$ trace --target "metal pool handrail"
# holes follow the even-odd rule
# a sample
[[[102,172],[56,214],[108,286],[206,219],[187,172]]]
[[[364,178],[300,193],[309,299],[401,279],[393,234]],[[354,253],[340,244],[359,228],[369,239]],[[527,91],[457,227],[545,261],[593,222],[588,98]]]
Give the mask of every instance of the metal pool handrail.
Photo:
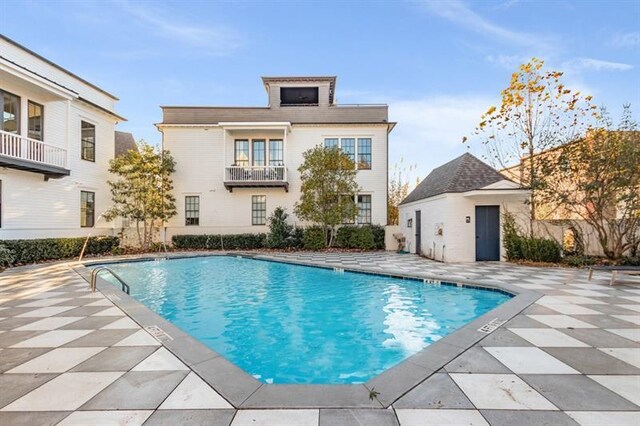
[[[105,266],[101,266],[96,268],[91,271],[90,286],[92,292],[95,292],[96,288],[96,283],[98,274],[103,271],[109,272],[121,285],[122,289],[126,294],[130,294],[130,289],[129,285],[112,270]]]

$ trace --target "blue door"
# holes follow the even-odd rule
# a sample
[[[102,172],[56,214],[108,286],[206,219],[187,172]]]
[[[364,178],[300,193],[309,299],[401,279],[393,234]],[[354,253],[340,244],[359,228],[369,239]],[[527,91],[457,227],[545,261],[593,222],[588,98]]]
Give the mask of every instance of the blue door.
[[[500,260],[500,211],[499,206],[475,206],[475,213],[476,253],[476,261],[496,261]]]

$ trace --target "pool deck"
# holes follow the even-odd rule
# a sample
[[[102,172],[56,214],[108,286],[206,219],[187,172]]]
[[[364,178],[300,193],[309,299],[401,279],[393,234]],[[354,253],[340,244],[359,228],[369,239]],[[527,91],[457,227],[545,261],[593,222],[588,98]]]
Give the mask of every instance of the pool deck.
[[[78,424],[169,425],[181,424],[232,425],[413,425],[436,424],[511,425],[640,424],[640,277],[623,276],[615,287],[608,286],[610,274],[597,272],[589,283],[587,270],[524,267],[502,263],[441,264],[414,256],[385,253],[268,253],[271,259],[348,269],[520,289],[527,303],[494,331],[478,335],[475,328],[460,334],[474,335],[470,347],[449,341],[461,354],[435,368],[428,359],[404,361],[402,370],[393,374],[398,380],[384,380],[384,373],[367,386],[380,390],[379,401],[369,400],[368,394],[346,395],[340,386],[326,386],[318,398],[331,401],[316,408],[295,409],[298,400],[309,400],[303,387],[289,387],[288,393],[278,391],[275,399],[265,386],[241,379],[242,375],[233,373],[234,366],[223,358],[200,350],[197,343],[163,325],[167,334],[146,325],[145,318],[154,320],[147,309],[134,304],[111,287],[92,294],[86,282],[68,262],[12,268],[0,274],[0,425]],[[395,381],[403,387],[394,392]],[[343,399],[356,402],[342,405]]]

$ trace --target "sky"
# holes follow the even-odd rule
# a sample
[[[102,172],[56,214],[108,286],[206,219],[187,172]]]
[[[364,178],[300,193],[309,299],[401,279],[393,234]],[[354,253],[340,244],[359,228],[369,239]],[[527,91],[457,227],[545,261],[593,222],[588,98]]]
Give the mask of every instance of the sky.
[[[117,129],[132,132],[136,138],[158,144],[161,138],[153,123],[161,122],[161,105],[266,106],[267,97],[259,77],[274,75],[337,75],[336,100],[340,103],[388,103],[390,120],[399,122],[389,138],[390,167],[403,161],[404,166],[415,165],[414,177],[424,177],[431,170],[470,149],[461,140],[471,134],[483,111],[498,102],[500,93],[519,64],[535,56],[544,60],[548,68],[563,71],[565,86],[593,95],[595,103],[607,107],[616,119],[625,103],[631,103],[636,120],[640,113],[640,0],[564,1],[497,0],[493,1],[233,1],[76,1],[70,2],[5,0],[0,3],[0,32],[119,97],[117,112],[129,120]],[[485,151],[472,137],[471,152],[481,155]]]

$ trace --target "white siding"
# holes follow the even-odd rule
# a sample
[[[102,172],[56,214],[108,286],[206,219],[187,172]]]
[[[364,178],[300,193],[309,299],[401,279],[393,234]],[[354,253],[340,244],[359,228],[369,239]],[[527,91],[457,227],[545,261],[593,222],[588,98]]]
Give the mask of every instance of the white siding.
[[[267,130],[237,131],[226,132],[226,150],[223,145],[224,131],[218,127],[212,127],[207,130],[201,127],[164,127],[164,147],[170,151],[176,160],[176,172],[174,176],[174,193],[177,199],[178,215],[169,221],[167,229],[168,235],[188,233],[220,233],[267,232],[267,226],[251,226],[251,195],[267,195],[267,216],[277,207],[284,207],[290,215],[292,224],[298,222],[293,213],[294,204],[299,200],[301,183],[297,169],[302,164],[304,151],[322,144],[325,137],[339,136],[350,137],[372,137],[372,169],[358,171],[357,180],[362,189],[360,193],[372,195],[372,223],[385,225],[387,211],[387,124],[371,125],[294,125],[286,137],[284,159],[288,171],[289,193],[282,188],[235,188],[230,193],[224,186],[224,167],[229,166],[233,163],[234,140],[248,138],[260,139],[277,138],[284,139],[282,131]],[[185,227],[184,200],[185,195],[200,195],[200,225]]]

